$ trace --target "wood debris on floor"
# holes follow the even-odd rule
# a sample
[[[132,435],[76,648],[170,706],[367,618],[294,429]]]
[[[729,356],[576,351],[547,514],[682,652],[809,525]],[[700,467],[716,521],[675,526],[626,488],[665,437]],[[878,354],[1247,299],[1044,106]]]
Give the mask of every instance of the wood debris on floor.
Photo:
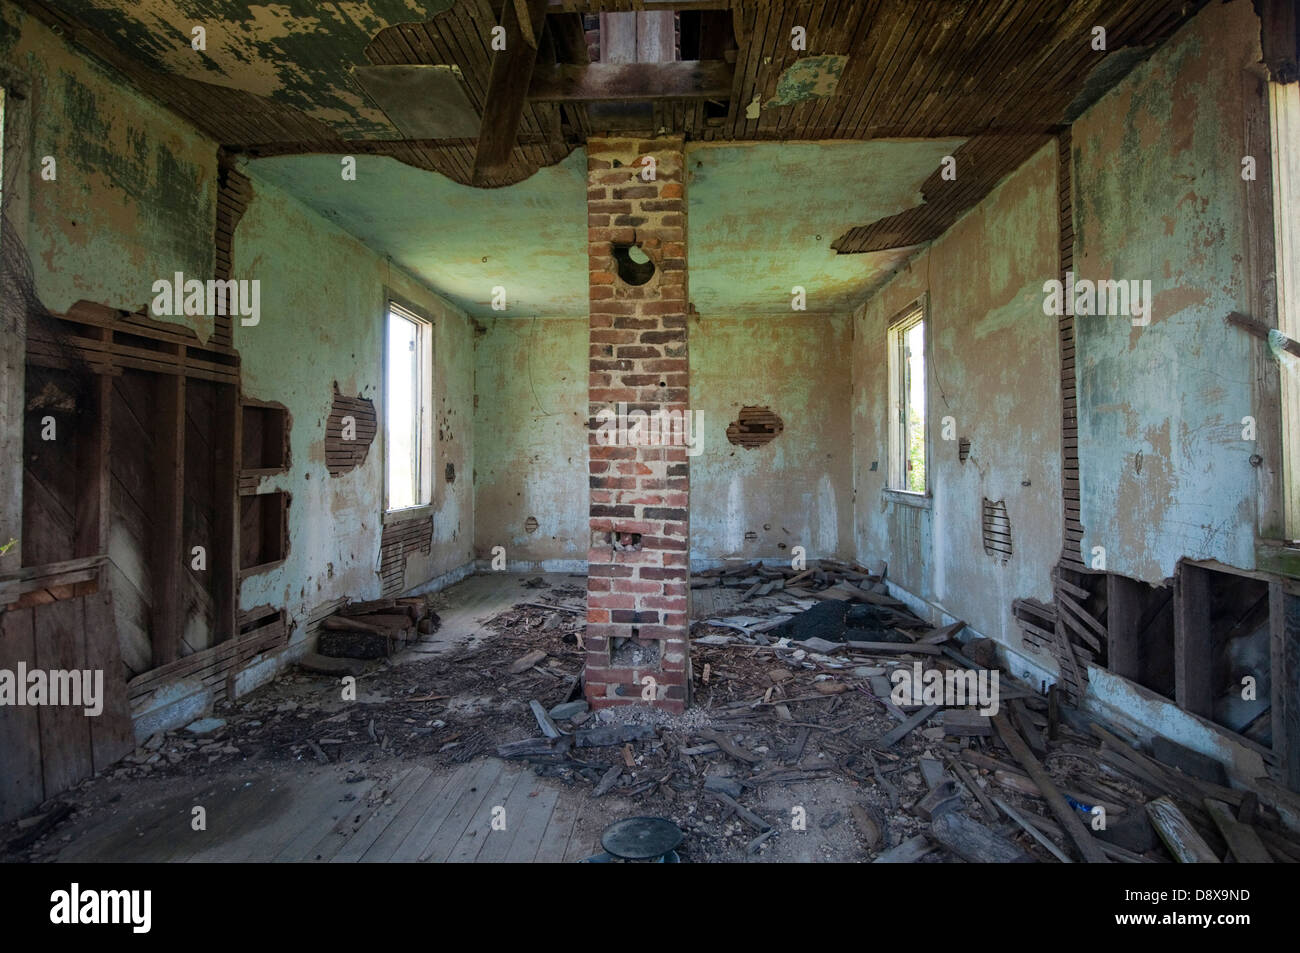
[[[1228,787],[1222,768],[1163,740],[1146,750],[1123,731],[1067,704],[1061,690],[1045,696],[998,670],[996,711],[894,692],[900,680],[944,684],[997,667],[986,640],[959,641],[961,622],[933,628],[884,592],[881,577],[819,567],[803,580],[822,600],[789,593],[749,604],[743,617],[697,620],[692,627],[693,706],[679,716],[635,704],[593,712],[582,697],[584,589],[541,582],[530,595],[484,622],[482,637],[429,658],[324,659],[361,664],[354,700],[341,698],[339,674],[308,665],[235,703],[223,702],[205,724],[152,737],[124,762],[0,835],[8,854],[36,860],[58,856],[62,826],[103,807],[107,781],[120,784],[216,777],[230,768],[311,766],[366,779],[414,763],[435,771],[505,762],[554,782],[578,843],[594,843],[603,825],[628,816],[665,816],[686,834],[678,853],[687,862],[760,860],[914,862],[996,860],[1005,862],[1300,860],[1300,844],[1273,807],[1278,792]],[[323,631],[372,633],[358,623],[416,633],[446,594],[413,604],[397,601],[352,605],[337,616],[350,628]]]

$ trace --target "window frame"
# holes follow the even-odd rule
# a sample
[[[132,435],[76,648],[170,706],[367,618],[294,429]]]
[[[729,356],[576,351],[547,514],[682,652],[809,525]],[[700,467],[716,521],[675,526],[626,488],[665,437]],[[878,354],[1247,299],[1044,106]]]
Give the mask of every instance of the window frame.
[[[930,336],[928,303],[924,294],[901,310],[888,322],[886,336],[888,379],[888,462],[885,491],[906,502],[925,503],[931,496],[930,398],[929,373]],[[907,428],[906,413],[909,407],[905,376],[907,372],[907,358],[904,351],[906,334],[917,325],[921,326],[922,339],[921,368],[925,376],[922,437],[925,464],[924,489],[919,492],[906,487]]]
[[[403,298],[390,293],[386,295],[382,318],[383,334],[382,382],[383,392],[383,457],[384,513],[386,519],[400,519],[421,516],[432,504],[434,480],[432,409],[433,361],[433,341],[434,321],[422,310]],[[391,497],[389,427],[391,401],[389,372],[391,357],[388,340],[391,318],[395,314],[417,326],[417,349],[420,355],[418,388],[419,400],[416,409],[418,420],[417,430],[419,442],[416,479],[417,485],[416,503],[394,508]]]

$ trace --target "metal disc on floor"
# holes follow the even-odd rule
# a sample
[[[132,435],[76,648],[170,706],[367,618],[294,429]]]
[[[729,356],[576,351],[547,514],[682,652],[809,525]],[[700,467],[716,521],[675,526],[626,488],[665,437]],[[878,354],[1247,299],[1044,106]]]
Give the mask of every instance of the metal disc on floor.
[[[653,817],[634,817],[617,821],[607,827],[602,834],[601,845],[607,853],[625,860],[648,860],[662,857],[672,852],[682,842],[683,834],[675,824],[665,818]]]

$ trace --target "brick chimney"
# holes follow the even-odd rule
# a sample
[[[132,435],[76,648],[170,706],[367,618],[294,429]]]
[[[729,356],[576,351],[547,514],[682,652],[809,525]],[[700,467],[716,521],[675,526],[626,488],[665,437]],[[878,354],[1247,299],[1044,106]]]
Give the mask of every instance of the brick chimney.
[[[588,231],[590,309],[589,390],[590,533],[585,693],[593,708],[638,703],[680,712],[688,705],[690,692],[689,631],[689,473],[687,449],[678,439],[647,445],[634,432],[650,415],[675,412],[680,420],[688,409],[687,296],[683,144],[680,138],[643,141],[632,139],[592,139],[588,141]],[[631,422],[634,430],[631,442],[621,424]]]

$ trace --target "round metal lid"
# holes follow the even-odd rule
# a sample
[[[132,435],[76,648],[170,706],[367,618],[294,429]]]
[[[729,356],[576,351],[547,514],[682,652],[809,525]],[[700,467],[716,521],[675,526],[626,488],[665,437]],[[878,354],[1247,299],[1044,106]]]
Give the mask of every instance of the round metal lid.
[[[601,843],[606,852],[623,860],[648,860],[664,856],[675,849],[681,842],[684,836],[678,827],[668,819],[657,817],[634,817],[617,821],[607,827],[602,834]]]

